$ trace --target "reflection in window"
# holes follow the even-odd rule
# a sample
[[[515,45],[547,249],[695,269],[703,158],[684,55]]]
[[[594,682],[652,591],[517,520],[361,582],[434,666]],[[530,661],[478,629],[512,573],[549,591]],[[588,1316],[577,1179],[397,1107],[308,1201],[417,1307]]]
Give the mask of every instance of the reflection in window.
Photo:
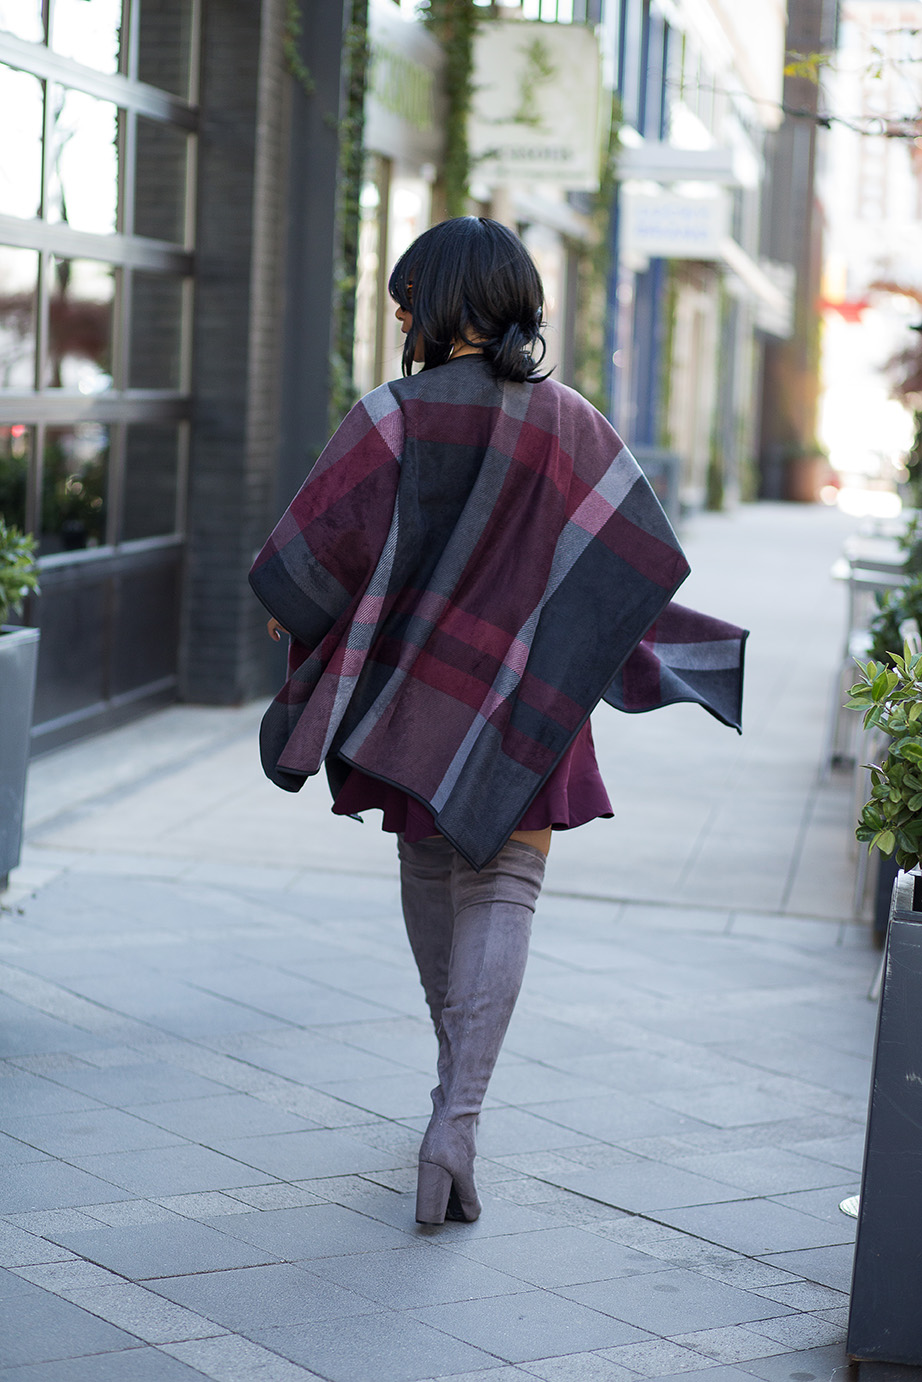
[[[122,540],[127,541],[172,534],[176,529],[180,450],[180,427],[176,425],[130,424],[126,430]]]
[[[41,0],[0,0],[0,30],[4,30],[25,41],[44,42],[44,30]]]
[[[0,425],[0,517],[9,525],[15,525],[24,531],[26,522],[27,481],[33,440],[31,429],[22,424]]]
[[[137,152],[135,190],[135,234],[182,244],[185,239],[185,196],[188,135],[177,127],[138,116],[137,125]]]
[[[97,422],[84,422],[68,427],[47,427],[45,437],[42,494],[42,529],[39,550],[42,555],[100,546],[105,541],[106,495],[109,448],[108,429]]]
[[[100,393],[112,386],[111,352],[114,291],[114,271],[112,266],[89,260],[66,260],[55,258],[51,260],[52,279],[49,300],[48,356],[44,383],[49,386],[76,389],[85,394]]]
[[[35,382],[35,329],[38,257],[34,251],[0,246],[0,388],[33,389]]]
[[[40,213],[43,103],[42,83],[34,76],[0,64],[0,212],[26,218],[36,217]]]
[[[52,20],[51,47],[59,54],[101,71],[111,73],[119,71],[122,7],[121,0],[55,0]]]
[[[131,319],[131,350],[128,387],[148,389],[179,389],[181,385],[181,369],[183,280],[137,270],[133,277],[133,297]]]
[[[48,219],[53,222],[64,222],[78,230],[100,234],[111,233],[117,229],[118,187],[117,135],[117,106],[81,92],[54,86],[51,90],[52,120],[49,153]]]
[[[156,4],[141,2],[139,49],[139,80],[184,98],[189,97],[189,57],[192,51],[192,20],[193,0],[162,0]]]

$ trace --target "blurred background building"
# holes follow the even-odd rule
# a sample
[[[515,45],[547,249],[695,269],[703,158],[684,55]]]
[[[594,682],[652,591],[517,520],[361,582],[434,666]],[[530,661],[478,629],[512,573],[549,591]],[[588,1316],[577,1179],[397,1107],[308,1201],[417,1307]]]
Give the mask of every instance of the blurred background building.
[[[43,586],[25,616],[43,629],[34,743],[42,750],[174,698],[229,704],[269,691],[281,670],[244,577],[254,554],[354,396],[399,373],[401,337],[385,287],[390,264],[418,233],[447,214],[490,213],[519,229],[547,285],[549,358],[557,377],[578,387],[612,418],[645,464],[670,512],[775,492],[781,448],[814,443],[821,218],[816,203],[817,86],[797,97],[802,114],[786,119],[785,47],[831,48],[837,27],[833,0],[802,0],[787,19],[784,0],[512,0],[249,0],[0,0],[0,511],[39,536]],[[809,376],[794,443],[774,427],[784,370]]]
[[[922,321],[922,51],[922,4],[917,0],[844,0],[836,68],[826,79],[830,109],[839,116],[826,139],[826,162],[820,187],[827,221],[825,266],[821,303],[823,320],[822,387],[819,432],[841,486],[841,501],[857,514],[894,512],[895,482],[904,476],[904,462],[913,449],[913,406],[918,424],[922,418],[922,339],[910,330]],[[922,426],[914,450],[922,443]]]

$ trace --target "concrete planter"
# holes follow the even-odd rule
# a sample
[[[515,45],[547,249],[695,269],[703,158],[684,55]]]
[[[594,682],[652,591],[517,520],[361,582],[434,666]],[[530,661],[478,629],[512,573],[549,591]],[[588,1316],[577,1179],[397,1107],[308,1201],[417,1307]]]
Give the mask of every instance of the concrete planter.
[[[847,1341],[847,1353],[856,1360],[922,1365],[922,1133],[922,892],[922,875],[900,872],[893,887],[876,1036],[863,1167]]]
[[[29,757],[31,724],[40,633],[37,629],[2,626],[0,630],[0,778],[0,891],[6,886],[10,870],[18,864],[20,855],[27,766]]]

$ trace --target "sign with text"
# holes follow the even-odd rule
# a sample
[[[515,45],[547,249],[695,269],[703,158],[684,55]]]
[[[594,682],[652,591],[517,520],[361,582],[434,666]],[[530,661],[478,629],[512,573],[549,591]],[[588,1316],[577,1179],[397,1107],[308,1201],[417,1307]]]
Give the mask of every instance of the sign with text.
[[[721,258],[721,246],[728,237],[730,229],[730,207],[728,199],[724,193],[705,197],[692,197],[675,194],[635,191],[625,187],[622,193],[621,248],[623,252],[648,258],[715,260]]]
[[[581,24],[486,20],[479,27],[474,50],[474,94],[468,132],[474,179],[490,187],[510,183],[551,182],[569,190],[597,190],[599,184],[600,144],[600,52],[593,30]]]
[[[388,0],[374,0],[369,9],[370,62],[367,80],[365,104],[365,148],[410,165],[437,164],[443,156],[445,107],[441,76],[444,60],[439,46],[422,23],[408,19]]]

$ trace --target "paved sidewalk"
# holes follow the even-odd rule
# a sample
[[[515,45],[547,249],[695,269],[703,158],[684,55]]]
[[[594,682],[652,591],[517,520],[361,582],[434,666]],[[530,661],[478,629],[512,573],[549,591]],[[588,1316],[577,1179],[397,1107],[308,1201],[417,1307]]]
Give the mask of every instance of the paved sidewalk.
[[[375,828],[332,818],[322,783],[292,799],[261,779],[253,742],[260,711],[175,708],[32,765],[27,849],[0,917],[0,1162],[0,1382],[169,1382],[206,1377],[219,1382],[393,1382],[452,1377],[458,1382],[618,1382],[685,1375],[693,1382],[849,1378],[843,1344],[854,1225],[837,1206],[858,1187],[874,1009],[865,996],[879,960],[866,925],[851,918],[851,795],[847,778],[817,774],[831,679],[842,635],[843,594],[827,574],[850,524],[826,510],[763,506],[693,520],[685,536],[695,571],[682,598],[752,628],[745,731],[741,739],[687,706],[644,717],[594,716],[597,747],[618,817],[555,839],[524,990],[482,1117],[478,1166],[485,1210],[478,1224],[422,1228],[413,1223],[414,1162],[433,1080],[435,1046],[400,921],[392,843]]]

